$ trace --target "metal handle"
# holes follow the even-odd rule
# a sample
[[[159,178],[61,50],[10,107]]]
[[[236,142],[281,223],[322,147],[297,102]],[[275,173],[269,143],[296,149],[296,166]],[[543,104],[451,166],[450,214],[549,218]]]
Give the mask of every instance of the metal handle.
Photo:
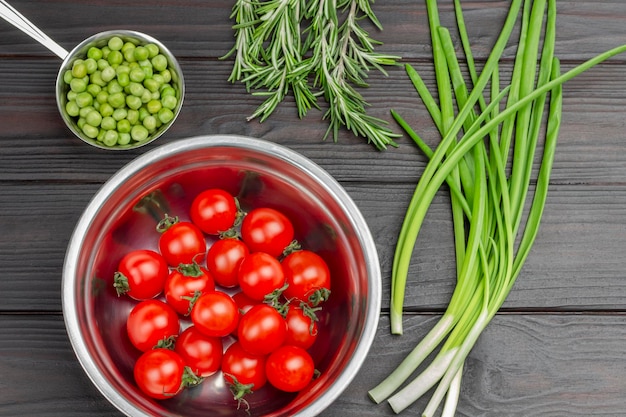
[[[4,0],[0,0],[0,16],[5,20],[33,38],[59,57],[64,60],[69,54],[64,48],[59,45],[25,17]]]

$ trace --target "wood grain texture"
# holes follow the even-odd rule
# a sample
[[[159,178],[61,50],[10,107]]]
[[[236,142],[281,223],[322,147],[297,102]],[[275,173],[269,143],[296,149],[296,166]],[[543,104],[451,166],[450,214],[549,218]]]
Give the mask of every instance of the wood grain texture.
[[[626,316],[613,314],[593,315],[566,314],[556,315],[535,314],[531,315],[498,315],[486,329],[468,358],[463,377],[463,387],[457,415],[466,417],[537,416],[559,416],[620,415],[624,405],[621,394],[626,390],[626,382],[623,377],[626,367],[623,341],[626,336]],[[104,399],[84,374],[74,356],[60,315],[0,315],[0,367],[3,377],[0,381],[0,417],[22,416],[121,416],[119,412]],[[435,323],[439,315],[410,315],[404,319],[405,336],[390,336],[388,318],[383,316],[368,360],[343,394],[320,415],[324,417],[337,417],[349,415],[370,417],[395,415],[386,403],[373,404],[365,394],[392,370]],[[401,415],[419,416],[429,397],[428,393]]]
[[[366,392],[387,375],[429,330],[445,308],[455,282],[449,200],[445,186],[435,199],[414,249],[406,298],[405,335],[390,336],[388,317],[391,267],[396,239],[410,196],[428,161],[405,136],[398,140],[399,147],[380,152],[349,132],[342,131],[337,142],[322,139],[328,125],[321,119],[325,105],[298,121],[294,101],[289,97],[265,123],[245,120],[262,101],[248,94],[240,83],[228,83],[232,61],[219,59],[232,48],[231,0],[40,1],[14,0],[10,2],[68,50],[92,33],[117,28],[130,28],[151,34],[164,42],[179,57],[187,85],[184,107],[176,124],[157,142],[133,151],[116,153],[90,148],[71,135],[57,112],[53,87],[61,61],[40,45],[5,22],[0,25],[0,336],[0,416],[120,416],[119,412],[93,386],[75,358],[64,328],[61,301],[61,276],[66,245],[83,210],[102,184],[124,165],[156,146],[190,136],[218,134],[249,135],[285,145],[318,163],[343,185],[366,218],[379,253],[383,280],[382,314],[375,340],[364,366],[344,393],[323,413],[322,417],[393,416],[387,404],[373,405]],[[626,55],[620,55],[582,74],[564,85],[563,119],[546,209],[537,241],[503,309],[486,329],[467,360],[458,417],[617,416],[626,415],[625,349],[626,187],[625,117]],[[564,71],[626,40],[626,2],[619,0],[558,0],[556,53]],[[384,31],[365,25],[383,43],[377,50],[397,55],[418,70],[430,89],[435,85],[426,12],[424,1],[392,0],[372,3]],[[388,69],[388,76],[372,71],[369,75],[369,88],[360,90],[370,105],[368,113],[386,120],[394,131],[401,132],[388,113],[393,108],[412,125],[432,148],[441,140],[401,65]],[[497,0],[461,0],[476,62],[482,65],[496,39],[510,2]],[[439,0],[442,25],[454,29],[453,0]],[[501,69],[503,78],[509,77],[515,47],[506,48]],[[402,415],[419,416],[426,402],[424,398]]]

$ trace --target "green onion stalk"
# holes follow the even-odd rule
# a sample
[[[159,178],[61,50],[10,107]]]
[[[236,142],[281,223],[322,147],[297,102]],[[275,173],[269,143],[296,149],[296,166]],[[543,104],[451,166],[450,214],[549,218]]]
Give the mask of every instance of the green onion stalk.
[[[417,70],[409,64],[405,65],[406,72],[442,137],[438,146],[432,150],[397,112],[391,111],[393,118],[429,159],[412,197],[399,235],[392,269],[390,325],[392,334],[402,334],[403,304],[409,266],[415,243],[427,212],[436,194],[445,183],[450,191],[456,262],[456,284],[447,308],[437,323],[389,376],[368,392],[375,403],[387,400],[393,410],[399,413],[434,388],[422,416],[431,417],[442,407],[442,416],[453,416],[457,406],[465,360],[484,329],[499,310],[514,285],[537,235],[545,205],[561,120],[562,102],[562,86],[565,82],[611,57],[626,51],[626,44],[610,49],[563,73],[558,58],[554,55],[556,32],[556,0],[512,0],[499,36],[480,73],[476,69],[459,0],[454,0],[456,23],[468,76],[463,74],[450,31],[440,25],[436,0],[426,0],[436,77],[438,102],[424,83]],[[503,52],[512,41],[511,36],[518,25],[520,29],[510,82],[501,88],[500,63]],[[434,358],[413,380],[408,381],[418,368],[438,348]],[[537,163],[540,169],[533,179],[533,167]]]

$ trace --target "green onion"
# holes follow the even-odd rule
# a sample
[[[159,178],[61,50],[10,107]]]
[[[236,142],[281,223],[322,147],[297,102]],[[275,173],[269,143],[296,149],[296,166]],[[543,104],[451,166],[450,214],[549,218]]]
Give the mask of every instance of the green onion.
[[[561,119],[562,84],[598,64],[626,50],[626,44],[609,50],[562,74],[554,50],[556,27],[556,0],[513,0],[499,37],[480,74],[476,70],[459,0],[454,1],[457,27],[469,77],[464,76],[456,56],[450,32],[440,25],[436,0],[426,0],[437,83],[437,103],[415,69],[406,64],[408,75],[443,138],[435,150],[431,149],[398,113],[392,110],[392,116],[430,160],[417,185],[399,235],[393,264],[390,320],[392,333],[401,334],[404,297],[410,261],[421,226],[432,201],[445,181],[450,190],[457,266],[456,285],[447,308],[438,322],[392,373],[369,392],[370,399],[378,403],[387,399],[393,410],[399,413],[436,386],[422,415],[431,417],[443,402],[443,416],[454,416],[459,393],[464,362],[479,336],[503,304],[522,268],[537,235],[545,205]],[[510,84],[500,88],[499,61],[515,27],[522,19]],[[416,370],[438,347],[441,347],[428,366],[411,381],[406,383]],[[532,193],[533,165],[538,162],[540,167]],[[543,137],[543,153],[539,152],[539,142]],[[458,112],[453,115],[454,103]]]

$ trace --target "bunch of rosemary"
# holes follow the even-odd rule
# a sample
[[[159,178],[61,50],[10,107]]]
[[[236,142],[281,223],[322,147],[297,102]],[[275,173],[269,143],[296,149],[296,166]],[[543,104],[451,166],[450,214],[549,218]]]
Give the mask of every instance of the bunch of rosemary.
[[[365,80],[370,69],[374,68],[387,75],[383,67],[396,64],[400,57],[375,52],[373,48],[381,43],[372,38],[360,23],[365,17],[379,29],[383,28],[371,9],[369,0],[236,0],[231,17],[235,22],[235,45],[224,58],[234,56],[233,68],[228,81],[234,82],[241,81],[253,95],[265,97],[264,101],[248,119],[260,118],[261,122],[268,118],[289,93],[293,94],[299,117],[303,118],[312,107],[319,109],[318,97],[323,96],[328,106],[323,118],[328,120],[329,126],[324,139],[332,132],[335,142],[341,125],[366,139],[380,150],[397,145],[393,139],[401,136],[391,131],[384,120],[366,114],[367,103],[356,88],[368,86]]]

